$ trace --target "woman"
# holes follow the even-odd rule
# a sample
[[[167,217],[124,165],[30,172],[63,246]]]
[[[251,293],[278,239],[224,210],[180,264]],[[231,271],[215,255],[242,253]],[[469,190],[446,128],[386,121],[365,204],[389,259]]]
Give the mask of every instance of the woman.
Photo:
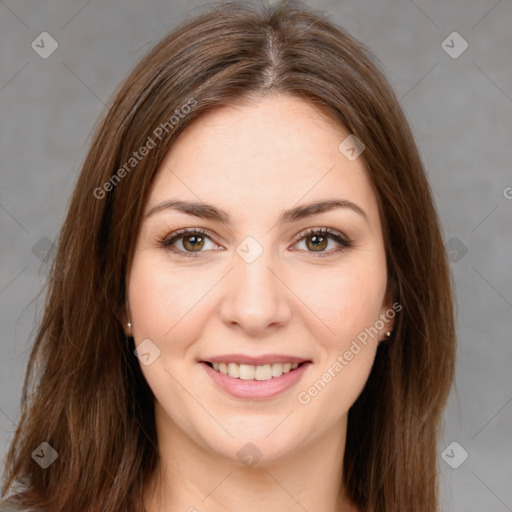
[[[20,422],[8,454],[2,492],[14,507],[58,511],[283,510],[396,512],[438,510],[436,450],[440,421],[454,373],[455,340],[452,291],[440,226],[424,170],[409,127],[396,98],[371,54],[358,42],[305,5],[281,3],[258,11],[240,3],[225,3],[179,26],[146,55],[118,90],[96,134],[80,174],[60,237],[43,319],[32,352],[25,381]]]

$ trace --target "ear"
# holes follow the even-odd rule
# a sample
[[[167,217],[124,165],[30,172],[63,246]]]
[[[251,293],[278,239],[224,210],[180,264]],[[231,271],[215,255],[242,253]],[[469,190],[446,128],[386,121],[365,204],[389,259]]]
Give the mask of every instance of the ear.
[[[133,337],[133,326],[128,328],[128,323],[132,323],[132,317],[130,305],[129,300],[129,294],[130,274],[131,262],[128,266],[128,270],[125,279],[124,304],[119,315],[119,318],[122,324],[122,328],[126,337]]]
[[[390,294],[388,294],[384,302],[381,310],[379,319],[383,324],[382,328],[379,333],[379,342],[387,341],[392,338],[394,329],[396,316],[402,308],[398,301],[394,300]],[[386,336],[387,331],[391,333],[391,336]]]
[[[130,309],[128,303],[125,303],[125,304],[120,313],[119,318],[122,324],[122,327],[124,332],[127,337],[131,337],[132,335],[132,328],[128,327],[128,323],[131,322],[131,318]]]

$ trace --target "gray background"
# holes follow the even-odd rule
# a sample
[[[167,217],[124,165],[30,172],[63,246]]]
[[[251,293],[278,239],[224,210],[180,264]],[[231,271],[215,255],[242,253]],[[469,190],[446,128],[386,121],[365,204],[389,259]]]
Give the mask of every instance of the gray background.
[[[443,1],[409,0],[309,1],[310,5],[328,12],[330,20],[344,27],[370,47],[383,64],[417,137],[444,227],[458,299],[458,331],[457,388],[453,390],[445,419],[445,433],[439,448],[443,503],[446,511],[512,511],[512,374],[510,367],[512,352],[512,249],[511,236],[512,186],[512,67],[509,54],[512,47],[512,0]],[[46,274],[45,253],[58,233],[95,122],[114,89],[149,47],[186,16],[204,11],[205,2],[53,0],[42,2],[0,0],[0,152],[1,156],[0,235],[0,454],[3,460],[19,414],[22,380],[41,307],[41,292]],[[43,60],[30,46],[43,31],[48,31],[60,46],[51,56]],[[457,31],[470,45],[458,58],[452,58],[441,45],[451,32]],[[460,41],[447,39],[453,53],[461,50]],[[462,464],[464,450],[470,455]]]

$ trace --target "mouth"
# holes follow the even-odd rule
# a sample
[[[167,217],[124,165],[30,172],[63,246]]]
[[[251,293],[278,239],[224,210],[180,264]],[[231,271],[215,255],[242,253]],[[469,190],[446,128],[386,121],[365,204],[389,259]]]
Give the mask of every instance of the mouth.
[[[231,362],[220,362],[216,361],[199,361],[200,365],[218,389],[238,399],[263,400],[274,398],[288,390],[293,389],[301,380],[308,367],[312,366],[312,361],[298,360],[291,362],[277,362],[255,365]]]
[[[215,371],[221,374],[235,379],[248,380],[265,381],[278,378],[285,374],[292,372],[308,362],[308,361],[288,363],[276,363],[260,365],[240,364],[232,362],[219,362],[202,361]]]

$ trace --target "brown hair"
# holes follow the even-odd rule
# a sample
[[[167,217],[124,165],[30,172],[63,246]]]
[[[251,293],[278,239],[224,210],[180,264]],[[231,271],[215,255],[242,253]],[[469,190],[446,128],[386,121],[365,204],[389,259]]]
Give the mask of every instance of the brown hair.
[[[438,510],[438,490],[436,444],[441,418],[454,373],[455,343],[453,300],[448,263],[433,199],[413,136],[396,98],[372,54],[360,43],[301,2],[285,2],[256,9],[239,2],[225,2],[181,24],[147,54],[118,89],[96,131],[71,200],[50,274],[44,315],[33,346],[23,388],[21,417],[6,460],[2,496],[12,489],[17,504],[52,511],[141,511],[143,490],[158,461],[154,422],[153,395],[141,372],[132,339],[125,336],[120,319],[125,303],[125,284],[148,190],[160,163],[180,132],[203,113],[237,101],[249,101],[269,93],[291,94],[310,102],[365,143],[364,160],[377,195],[384,231],[390,295],[403,306],[389,342],[380,344],[369,380],[349,413],[343,479],[349,495],[360,509],[369,512],[429,512]],[[58,452],[58,460],[44,470],[32,460],[31,452],[45,440]],[[148,144],[149,136],[156,144],[134,167],[126,164],[141,147]]]

